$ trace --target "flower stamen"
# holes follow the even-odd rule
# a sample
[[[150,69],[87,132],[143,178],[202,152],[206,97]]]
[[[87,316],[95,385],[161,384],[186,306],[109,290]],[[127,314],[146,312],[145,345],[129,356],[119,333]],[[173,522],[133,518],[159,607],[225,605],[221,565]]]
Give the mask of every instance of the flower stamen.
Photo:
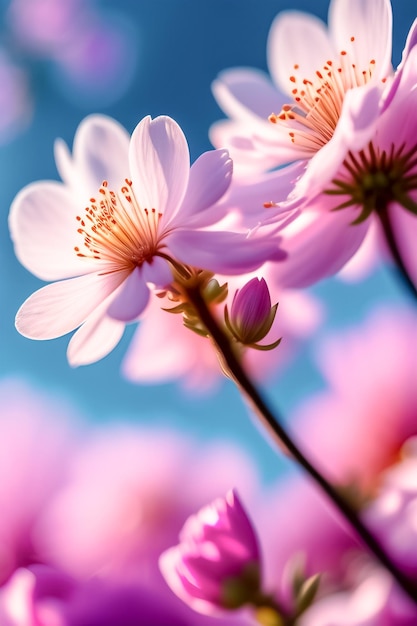
[[[341,50],[336,63],[328,59],[321,69],[316,71],[312,79],[299,76],[299,64],[294,64],[294,73],[288,78],[294,85],[292,92],[294,104],[284,104],[279,114],[272,113],[269,117],[270,122],[288,128],[290,141],[298,146],[308,153],[314,154],[332,138],[341,114],[344,98],[347,91],[352,88],[364,85],[370,81],[374,72],[376,61],[371,58],[367,68],[360,70],[352,60],[352,54],[347,50]],[[350,40],[352,45],[355,41],[353,35]]]
[[[148,209],[140,207],[133,190],[131,180],[125,179],[125,184],[118,194],[108,188],[108,182],[104,180],[99,190],[99,199],[90,198],[90,205],[86,207],[84,216],[76,216],[80,227],[76,230],[83,238],[83,247],[77,246],[73,248],[79,257],[105,261],[111,265],[114,270],[126,269],[131,270],[149,260],[157,253],[160,246],[161,236],[159,232],[159,224],[162,214],[157,212],[155,208]]]

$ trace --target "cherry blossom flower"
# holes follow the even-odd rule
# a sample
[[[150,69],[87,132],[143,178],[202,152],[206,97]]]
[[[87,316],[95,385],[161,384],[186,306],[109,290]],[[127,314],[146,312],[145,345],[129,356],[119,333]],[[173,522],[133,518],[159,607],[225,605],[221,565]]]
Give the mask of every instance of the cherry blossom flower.
[[[197,611],[207,614],[215,613],[218,609],[239,608],[251,599],[253,594],[259,593],[260,575],[260,555],[257,537],[250,521],[234,489],[223,498],[218,498],[187,520],[180,534],[180,543],[164,552],[160,558],[160,567],[167,583],[181,599]],[[241,586],[239,594],[228,593],[228,584],[233,581]]]
[[[87,363],[100,359],[113,349],[121,337],[125,324],[139,318],[149,302],[151,288],[165,289],[174,281],[174,268],[185,265],[217,272],[237,274],[257,268],[267,256],[280,260],[285,255],[273,241],[258,233],[220,231],[205,228],[218,218],[217,213],[211,214],[209,208],[223,195],[230,183],[232,163],[226,150],[207,151],[190,167],[187,142],[178,124],[169,117],[145,118],[138,124],[131,137],[113,119],[92,115],[83,122],[76,133],[73,159],[62,142],[57,144],[57,163],[64,182],[43,181],[30,184],[17,195],[11,207],[10,228],[18,259],[39,278],[55,282],[40,289],[27,299],[17,314],[16,326],[23,335],[36,339],[49,339],[61,336],[79,327],[69,344],[68,355],[70,362]]]
[[[269,69],[277,88],[261,73],[250,69],[226,70],[213,84],[214,96],[232,120],[219,122],[213,126],[210,133],[214,145],[228,146],[236,164],[250,165],[252,170],[257,165],[263,171],[299,160],[328,160],[321,152],[328,144],[337,143],[340,135],[349,143],[348,149],[361,142],[366,123],[358,111],[375,104],[375,85],[391,74],[392,18],[390,0],[332,0],[329,9],[329,29],[316,17],[296,11],[288,11],[278,14],[270,29],[267,49]],[[336,150],[327,147],[325,153]]]

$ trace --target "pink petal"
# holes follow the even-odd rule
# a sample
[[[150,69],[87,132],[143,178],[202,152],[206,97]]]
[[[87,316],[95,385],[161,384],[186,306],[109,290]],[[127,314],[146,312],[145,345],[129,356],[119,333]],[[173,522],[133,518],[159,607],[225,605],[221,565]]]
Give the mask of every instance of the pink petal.
[[[74,139],[73,158],[71,159],[68,150],[61,140],[57,142],[55,148],[55,156],[59,173],[64,181],[78,193],[81,197],[85,196],[84,203],[87,203],[89,198],[97,192],[99,187],[104,180],[108,181],[111,188],[118,188],[122,186],[125,178],[129,176],[128,152],[129,148],[129,134],[120,124],[111,118],[103,115],[90,115],[83,120],[77,129]]]
[[[221,274],[235,274],[244,273],[258,268],[267,260],[281,260],[285,255],[279,247],[276,239],[258,237],[249,237],[244,234],[226,232],[181,230],[173,232],[169,239],[169,248],[176,258],[186,263],[202,269],[206,269]]]
[[[290,95],[295,84],[289,80],[295,71],[294,65],[298,65],[297,74],[301,80],[306,79],[313,80],[316,71],[321,70],[328,59],[333,59],[334,51],[330,42],[324,23],[316,17],[296,11],[288,11],[278,14],[270,28],[267,45],[267,52],[268,66],[272,76],[281,90]]]
[[[259,70],[243,68],[222,71],[212,85],[213,95],[221,108],[229,117],[246,121],[253,120],[254,116],[266,121],[271,113],[282,107],[286,100],[272,84],[268,76]]]
[[[158,288],[164,288],[169,286],[173,280],[173,275],[169,264],[163,257],[154,256],[151,262],[146,262],[141,266],[142,276],[142,280],[147,283],[151,283]]]
[[[179,213],[175,223],[185,223],[189,217],[196,217],[198,222],[199,214],[209,208],[222,197],[230,185],[232,177],[233,165],[232,161],[227,150],[212,150],[201,155],[191,167],[188,188]]]
[[[90,364],[103,358],[113,350],[120,340],[123,334],[125,328],[125,324],[110,318],[105,315],[105,311],[108,306],[107,301],[95,310],[74,334],[69,343],[67,351],[67,356],[69,364],[73,367]]]
[[[88,265],[77,256],[74,250],[78,238],[76,217],[78,209],[69,192],[62,183],[52,182],[35,182],[24,188],[15,198],[10,209],[9,225],[15,248],[15,252],[20,262],[34,274],[44,280],[54,280],[79,275],[88,271]]]
[[[313,208],[305,211],[285,230],[281,230],[282,240],[282,246],[288,255],[284,262],[276,265],[275,278],[282,287],[305,287],[334,274],[350,259],[359,247],[364,238],[368,228],[368,221],[358,225],[350,225],[357,216],[356,212],[348,209],[334,212],[330,211],[334,199],[328,196],[319,196],[316,200]]]
[[[63,335],[73,330],[82,324],[87,318],[100,304],[107,297],[122,283],[126,273],[118,272],[106,274],[91,274],[53,283],[42,288],[36,292],[25,301],[19,310],[16,317],[16,328],[22,335],[34,339],[52,339]]]
[[[127,322],[135,320],[144,310],[149,300],[150,293],[142,274],[141,268],[137,267],[128,275],[119,292],[113,300],[107,310],[107,314],[116,320]]]
[[[335,48],[338,53],[342,50],[347,51],[360,71],[368,70],[370,61],[376,60],[373,75],[378,78],[388,77],[392,70],[391,62],[392,44],[392,8],[389,0],[337,0],[330,3],[329,14],[329,28]],[[354,42],[350,41],[354,37]]]
[[[417,216],[406,210],[397,204],[393,204],[389,209],[389,215],[394,235],[403,261],[410,277],[417,288]]]
[[[168,116],[161,116],[152,120],[149,115],[139,123],[132,135],[129,153],[130,169],[136,196],[141,208],[154,208],[165,215],[165,220],[170,220],[179,208],[187,188],[190,167],[188,146],[184,135],[178,124]]]

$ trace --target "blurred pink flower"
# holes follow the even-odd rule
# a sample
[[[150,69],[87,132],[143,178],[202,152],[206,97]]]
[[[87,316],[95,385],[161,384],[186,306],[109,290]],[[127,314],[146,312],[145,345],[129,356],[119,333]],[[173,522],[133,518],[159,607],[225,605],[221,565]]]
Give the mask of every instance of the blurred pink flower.
[[[259,267],[266,255],[282,259],[283,254],[274,242],[257,235],[203,229],[217,219],[208,210],[228,188],[232,172],[232,164],[225,150],[205,152],[190,168],[188,145],[180,127],[170,117],[144,118],[137,126],[130,140],[126,131],[110,118],[93,114],[83,122],[76,133],[73,160],[62,143],[57,144],[57,162],[65,183],[44,181],[30,184],[17,195],[11,207],[10,228],[18,259],[39,278],[56,281],[36,292],[20,307],[15,324],[23,335],[37,339],[51,339],[65,334],[79,327],[68,347],[68,358],[72,364],[88,363],[100,359],[113,349],[120,339],[126,323],[137,320],[148,305],[151,287],[166,288],[173,280],[173,263],[183,263],[216,272],[242,273]],[[81,211],[80,197],[91,199],[88,207]],[[111,188],[120,185],[122,190],[116,194]],[[100,185],[97,196],[92,199],[92,192]],[[126,178],[130,171],[133,181]]]
[[[90,0],[12,0],[7,12],[7,19],[15,44],[22,49],[23,53],[30,54],[31,61],[39,59],[48,61],[52,71],[52,76],[68,98],[78,103],[108,105],[121,97],[128,87],[133,77],[137,62],[137,36],[131,22],[123,14],[115,11],[111,13]]]
[[[403,457],[394,465],[386,470],[380,478],[380,483],[376,497],[363,512],[364,519],[368,525],[379,537],[394,560],[401,569],[413,577],[417,578],[417,441],[415,437],[407,441],[403,448]]]
[[[15,64],[5,50],[0,50],[0,80],[1,84],[0,97],[0,143],[4,144],[10,141],[30,123],[32,116],[32,99],[29,92],[29,82],[28,77],[23,68]]]
[[[34,539],[37,525],[47,503],[64,484],[69,464],[69,459],[75,445],[75,434],[73,425],[75,416],[62,400],[50,400],[18,380],[6,379],[0,382],[1,417],[0,422],[0,542],[0,584],[5,582],[17,567],[42,560],[43,556],[35,547]]]
[[[159,562],[164,578],[175,594],[196,611],[206,614],[216,613],[220,609],[236,609],[247,603],[251,596],[259,592],[261,559],[256,535],[253,527],[234,489],[223,498],[218,498],[189,518],[183,527],[179,537],[180,543],[161,554]],[[241,593],[228,593],[228,583],[234,581]]]
[[[363,576],[357,587],[352,590],[335,593],[317,601],[312,607],[299,621],[299,626],[351,626],[415,626],[417,619],[417,610],[407,597],[396,588],[390,576],[385,571],[365,568]]]
[[[342,137],[347,144],[343,148],[342,161],[347,150],[364,145],[363,135],[367,132],[364,116],[358,114],[361,107],[365,108],[374,102],[375,85],[391,73],[392,18],[390,0],[332,0],[329,9],[329,30],[317,17],[296,11],[288,11],[278,14],[270,29],[267,50],[269,69],[277,88],[260,72],[248,69],[226,70],[213,84],[213,92],[219,104],[232,120],[217,122],[209,132],[214,146],[228,146],[237,167],[241,164],[246,168],[266,170],[300,160],[328,163],[330,151],[334,157],[340,150],[337,145]],[[271,115],[278,107],[282,110],[276,115]]]
[[[340,484],[354,484],[366,493],[373,490],[381,471],[395,461],[402,445],[409,437],[417,433],[416,413],[417,399],[416,373],[417,369],[417,322],[413,312],[401,309],[376,309],[362,325],[333,337],[323,344],[319,353],[319,364],[329,389],[307,400],[293,415],[303,446],[332,480]]]
[[[255,482],[255,471],[246,455],[232,445],[219,443],[203,446],[190,439],[171,432],[118,425],[93,434],[73,457],[67,484],[45,510],[42,522],[38,527],[36,538],[40,549],[49,562],[78,578],[88,577],[96,573],[104,573],[109,576],[130,575],[140,582],[162,581],[157,566],[157,558],[161,551],[174,544],[185,518],[218,493],[235,484],[246,494],[251,495]],[[194,480],[189,480],[191,466]]]

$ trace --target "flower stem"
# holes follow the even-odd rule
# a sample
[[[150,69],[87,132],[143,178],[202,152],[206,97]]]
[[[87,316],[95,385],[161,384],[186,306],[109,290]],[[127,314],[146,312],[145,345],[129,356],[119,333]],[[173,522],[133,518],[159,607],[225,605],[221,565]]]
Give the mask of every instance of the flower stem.
[[[403,261],[393,230],[387,207],[378,210],[379,219],[383,229],[384,235],[390,251],[396,264],[397,269],[401,280],[412,297],[417,301],[417,287],[409,276],[408,271]],[[415,219],[417,220],[417,215]]]
[[[398,584],[414,603],[417,604],[417,586],[395,564],[378,541],[362,522],[357,513],[339,493],[321,474],[302,452],[270,409],[257,389],[247,375],[224,332],[212,315],[203,298],[198,287],[193,287],[186,289],[189,299],[222,356],[226,365],[236,383],[253,407],[261,422],[281,449],[283,448],[296,460],[327,495],[339,511],[350,524],[363,542],[378,560],[391,574]]]

